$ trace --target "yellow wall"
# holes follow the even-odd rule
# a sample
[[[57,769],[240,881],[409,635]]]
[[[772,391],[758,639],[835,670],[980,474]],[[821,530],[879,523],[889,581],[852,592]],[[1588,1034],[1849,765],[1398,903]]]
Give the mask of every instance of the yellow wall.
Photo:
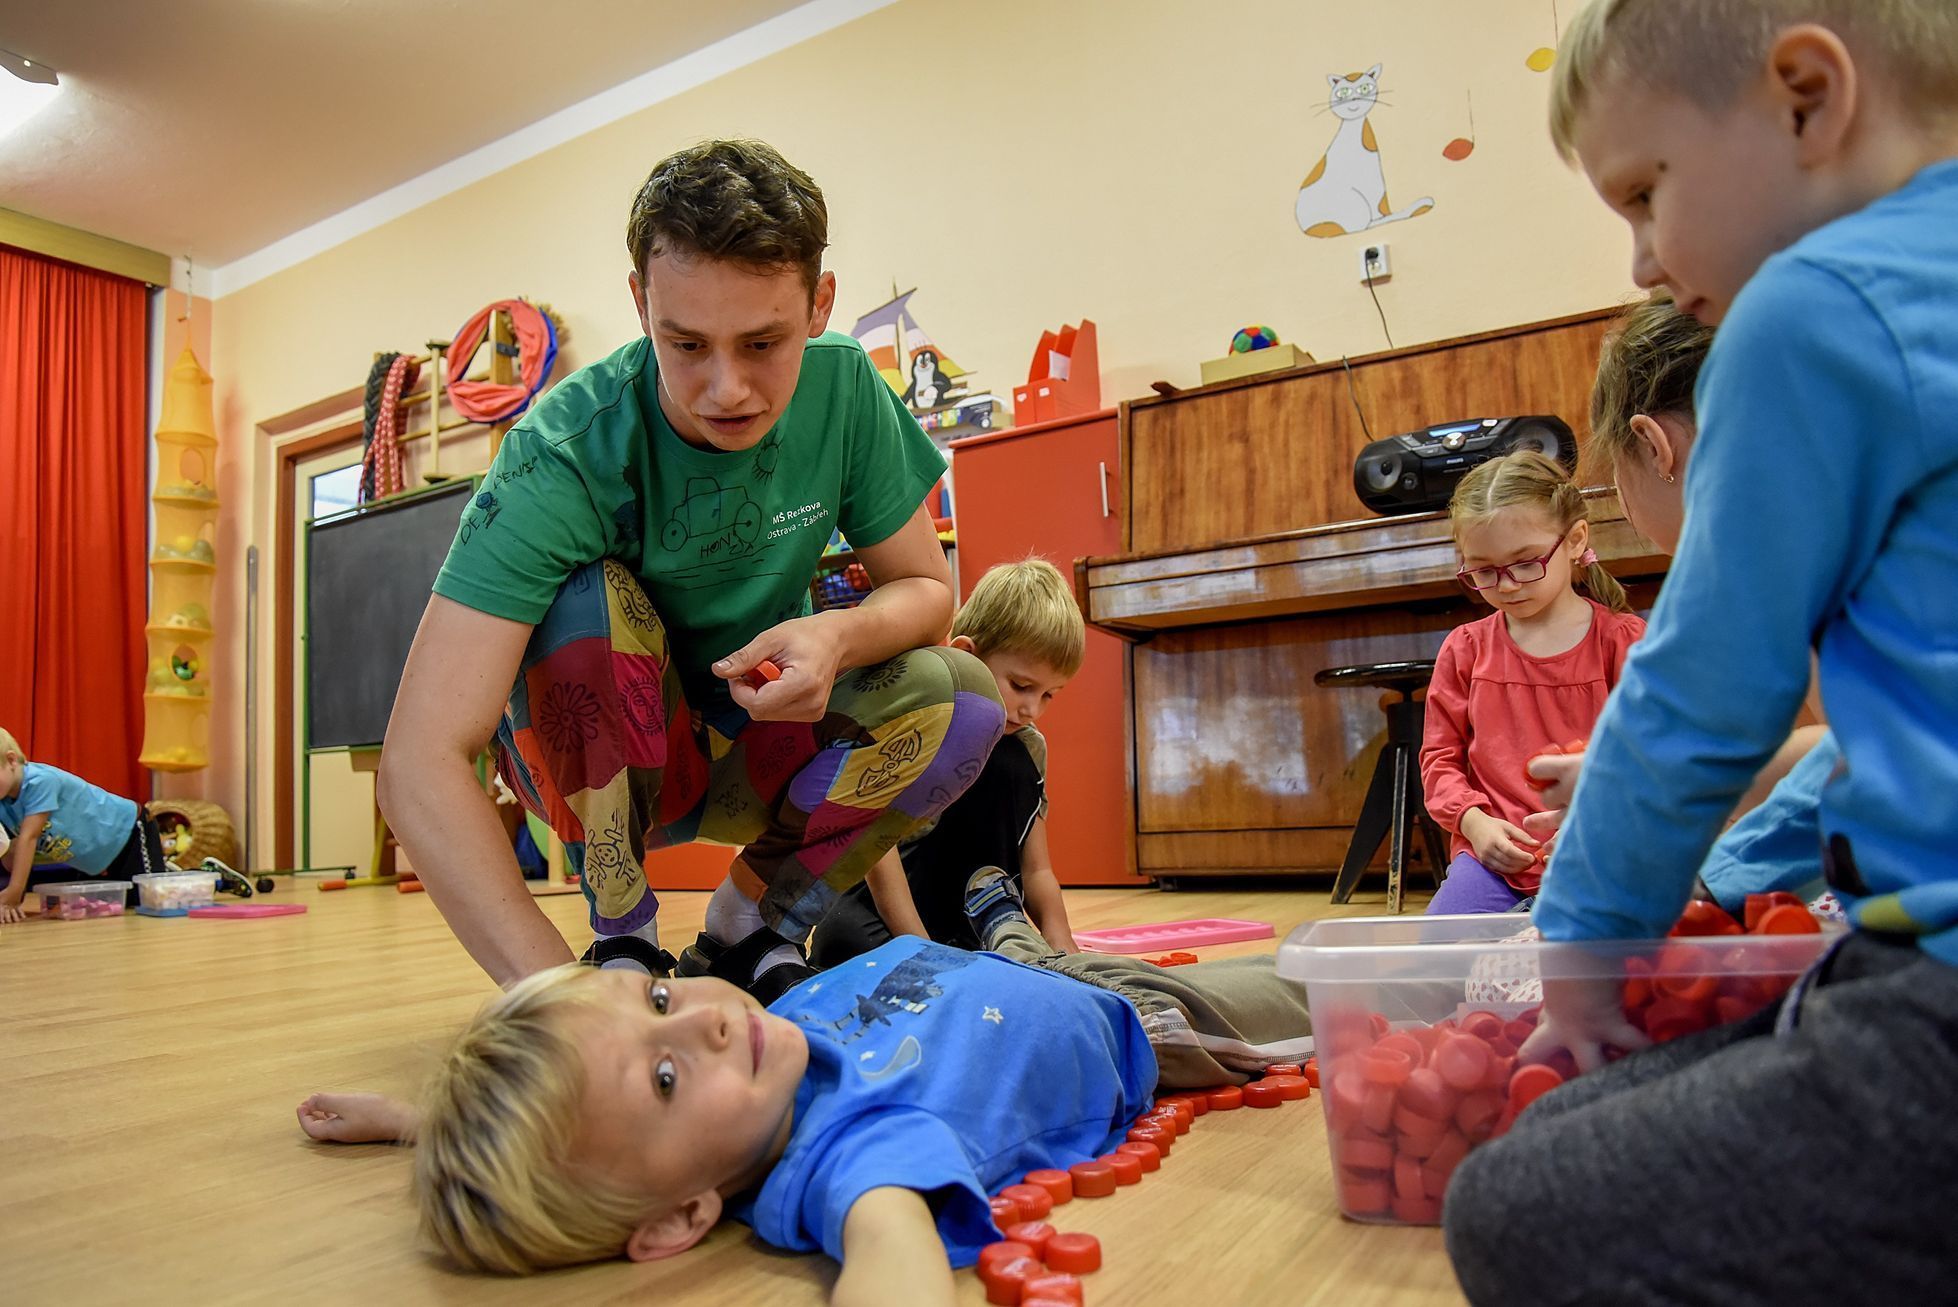
[[[447,335],[484,301],[518,293],[553,304],[571,328],[559,375],[607,352],[635,332],[622,236],[629,199],[651,164],[673,148],[716,134],[767,138],[818,179],[830,201],[841,327],[886,298],[893,283],[921,288],[913,312],[960,364],[1002,391],[1021,378],[1040,330],[1087,316],[1099,323],[1106,400],[1137,396],[1156,378],[1194,385],[1199,360],[1222,354],[1235,327],[1262,321],[1322,359],[1384,347],[1374,305],[1357,279],[1358,236],[1323,241],[1302,236],[1292,216],[1296,190],[1333,135],[1325,75],[1384,63],[1385,102],[1372,116],[1394,205],[1433,195],[1434,212],[1375,233],[1391,243],[1394,278],[1378,294],[1399,345],[1441,338],[1613,304],[1628,292],[1625,237],[1582,181],[1554,158],[1543,124],[1548,81],[1523,61],[1554,38],[1549,0],[1372,0],[1340,6],[1281,0],[1214,6],[1175,0],[905,1],[570,142],[217,302],[220,427],[239,455],[224,493],[233,525],[220,546],[271,540],[273,452],[252,437],[257,424],[362,384],[372,352]],[[234,807],[242,801],[242,764],[234,757],[209,772],[210,795]],[[271,783],[270,638],[264,639],[260,780]],[[241,564],[236,601],[218,614],[237,661],[243,653]],[[1472,91],[1477,145],[1467,162],[1445,162],[1442,147],[1466,132]],[[271,832],[270,789],[261,792],[261,839]]]

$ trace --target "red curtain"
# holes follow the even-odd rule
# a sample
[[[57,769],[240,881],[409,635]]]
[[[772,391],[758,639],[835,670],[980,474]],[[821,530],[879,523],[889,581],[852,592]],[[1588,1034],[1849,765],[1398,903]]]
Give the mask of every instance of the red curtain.
[[[112,792],[141,801],[148,798],[148,774],[137,762],[143,736],[142,687],[145,662],[148,441],[146,426],[147,290],[143,283],[0,247],[0,643],[0,723],[14,734],[29,759],[64,768]]]

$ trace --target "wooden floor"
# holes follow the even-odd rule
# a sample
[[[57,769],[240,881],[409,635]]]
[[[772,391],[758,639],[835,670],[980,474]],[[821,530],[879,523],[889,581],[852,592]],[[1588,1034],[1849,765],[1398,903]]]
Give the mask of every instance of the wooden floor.
[[[292,1109],[310,1090],[363,1088],[412,1095],[434,1051],[487,994],[487,982],[454,942],[427,897],[369,888],[328,895],[284,882],[272,899],[305,902],[306,916],[239,922],[122,918],[0,926],[0,1295],[9,1303],[507,1303],[821,1304],[834,1275],[826,1259],[769,1253],[741,1226],[723,1225],[699,1249],[665,1264],[607,1263],[515,1282],[449,1272],[417,1246],[406,1191],[410,1159],[404,1148],[321,1146],[302,1137]],[[1208,1115],[1144,1185],[1057,1209],[1055,1224],[1099,1236],[1108,1264],[1086,1282],[1090,1304],[1452,1304],[1461,1301],[1435,1230],[1363,1226],[1342,1220],[1334,1208],[1317,1099],[1279,1110]],[[1283,934],[1305,917],[1382,911],[1382,894],[1363,895],[1350,909],[1328,909],[1323,885],[1301,891],[1068,891],[1076,928],[1217,915],[1267,919]],[[661,920],[667,943],[687,942],[698,928],[706,894],[665,894]],[[580,948],[588,938],[579,896],[544,899],[547,913]],[[984,1302],[976,1276],[959,1275],[959,1303]],[[1272,948],[1269,942],[1202,950],[1205,958]]]

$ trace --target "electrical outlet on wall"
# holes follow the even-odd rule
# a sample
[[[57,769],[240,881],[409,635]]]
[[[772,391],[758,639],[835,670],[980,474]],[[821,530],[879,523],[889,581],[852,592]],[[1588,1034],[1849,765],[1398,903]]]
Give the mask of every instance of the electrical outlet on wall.
[[[1391,275],[1388,244],[1384,242],[1373,242],[1362,247],[1359,254],[1360,262],[1360,281],[1362,285],[1387,280]]]

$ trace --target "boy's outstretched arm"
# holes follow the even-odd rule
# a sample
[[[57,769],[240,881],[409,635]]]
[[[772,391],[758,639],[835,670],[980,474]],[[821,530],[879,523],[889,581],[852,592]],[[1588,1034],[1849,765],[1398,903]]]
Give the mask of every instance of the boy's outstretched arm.
[[[922,1195],[910,1189],[888,1186],[869,1190],[850,1207],[843,1226],[844,1260],[831,1299],[833,1307],[949,1307],[955,1301],[952,1271],[929,1206]]]
[[[4,890],[0,890],[0,923],[24,920],[25,915],[18,906],[24,901],[29,876],[32,870],[34,854],[47,819],[48,813],[35,813],[22,818],[19,832],[8,847],[8,863],[10,878]]]
[[[869,871],[866,878],[873,904],[892,935],[907,935],[929,939],[929,934],[919,914],[897,849],[892,848]]]
[[[309,1096],[298,1106],[297,1116],[303,1131],[311,1138],[325,1142],[352,1143],[381,1142],[412,1143],[419,1120],[418,1110],[407,1102],[372,1093],[318,1093]]]
[[[1052,865],[1046,831],[1046,818],[1042,816],[1033,820],[1022,849],[1022,888],[1029,914],[1035,927],[1054,949],[1069,953],[1081,951],[1073,937],[1065,906],[1063,893]]]

